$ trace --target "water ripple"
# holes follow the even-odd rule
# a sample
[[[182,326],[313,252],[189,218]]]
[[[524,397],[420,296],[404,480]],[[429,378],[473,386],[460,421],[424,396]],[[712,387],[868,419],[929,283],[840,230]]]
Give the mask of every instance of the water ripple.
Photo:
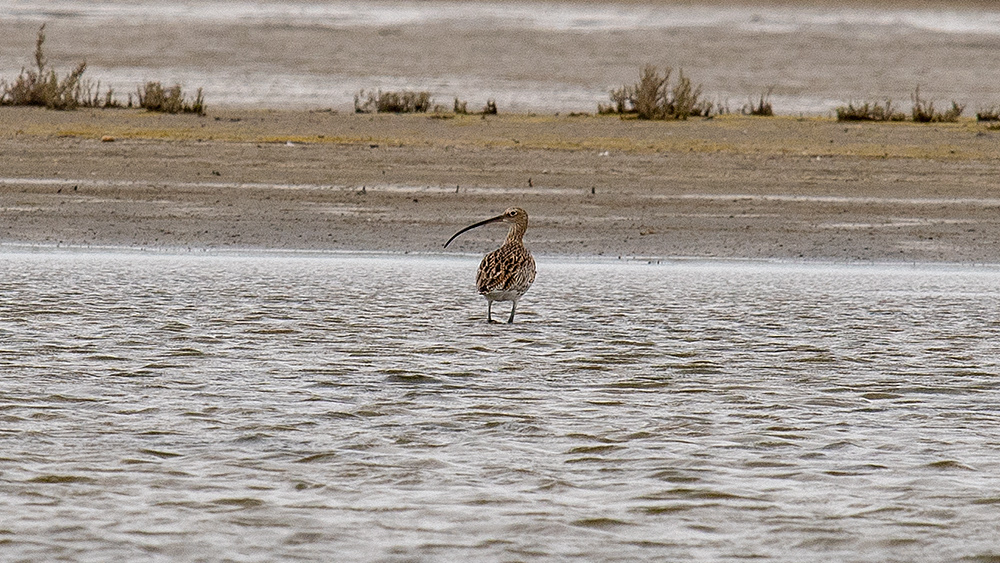
[[[484,324],[485,305],[470,288],[475,262],[465,259],[346,256],[186,255],[39,252],[7,254],[0,278],[0,370],[0,509],[8,516],[0,530],[0,551],[5,559],[237,559],[452,559],[667,559],[862,560],[990,559],[1000,553],[994,525],[1000,476],[998,393],[1000,271],[988,268],[911,268],[685,263],[657,265],[539,261],[539,275],[514,326]]]

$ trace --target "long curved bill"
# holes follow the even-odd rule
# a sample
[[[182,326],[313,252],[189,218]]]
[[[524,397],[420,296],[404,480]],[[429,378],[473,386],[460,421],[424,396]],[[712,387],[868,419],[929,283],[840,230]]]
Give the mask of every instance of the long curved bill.
[[[444,245],[445,248],[456,238],[460,235],[472,229],[488,224],[501,221],[504,219],[504,215],[499,215],[499,216],[484,220],[466,227],[462,229],[453,235]]]

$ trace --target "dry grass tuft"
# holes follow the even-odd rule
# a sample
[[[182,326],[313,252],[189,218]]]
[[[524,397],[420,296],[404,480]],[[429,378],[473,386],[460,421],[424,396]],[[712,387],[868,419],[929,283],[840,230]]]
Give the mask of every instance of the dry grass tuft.
[[[432,106],[431,94],[426,91],[419,92],[407,91],[396,91],[383,92],[382,90],[370,91],[360,90],[354,97],[355,113],[426,113]]]
[[[653,65],[648,65],[641,71],[639,82],[612,90],[609,94],[612,104],[608,106],[598,104],[598,114],[635,114],[639,119],[654,120],[683,120],[689,117],[710,116],[714,105],[702,97],[701,85],[693,86],[689,78],[679,71],[677,83],[670,87],[670,78],[673,69],[667,67],[663,76]]]

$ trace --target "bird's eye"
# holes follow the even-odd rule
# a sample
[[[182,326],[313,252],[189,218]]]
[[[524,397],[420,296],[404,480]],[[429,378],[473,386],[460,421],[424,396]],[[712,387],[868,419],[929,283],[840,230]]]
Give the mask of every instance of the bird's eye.
[[[516,213],[515,211],[508,211],[507,214],[508,216],[513,217],[517,214]]]

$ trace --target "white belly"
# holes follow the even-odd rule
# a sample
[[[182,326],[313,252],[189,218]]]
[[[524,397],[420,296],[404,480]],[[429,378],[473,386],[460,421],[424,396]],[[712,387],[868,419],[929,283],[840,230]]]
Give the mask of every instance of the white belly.
[[[489,301],[517,301],[524,293],[513,290],[498,290],[481,294]]]

